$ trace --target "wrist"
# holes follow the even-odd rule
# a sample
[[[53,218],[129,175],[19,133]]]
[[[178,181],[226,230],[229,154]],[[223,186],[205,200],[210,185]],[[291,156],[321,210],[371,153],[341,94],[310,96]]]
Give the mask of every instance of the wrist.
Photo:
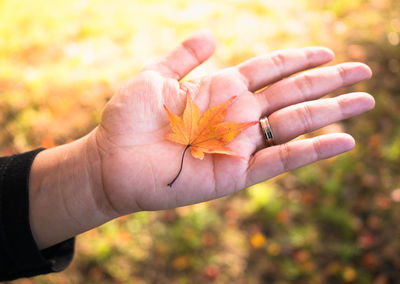
[[[95,136],[93,131],[87,135],[71,143],[42,151],[36,157],[32,165],[29,184],[30,206],[30,219],[31,229],[37,245],[41,249],[51,246],[104,223],[117,216],[110,207],[103,193],[101,167],[101,160],[96,145]]]

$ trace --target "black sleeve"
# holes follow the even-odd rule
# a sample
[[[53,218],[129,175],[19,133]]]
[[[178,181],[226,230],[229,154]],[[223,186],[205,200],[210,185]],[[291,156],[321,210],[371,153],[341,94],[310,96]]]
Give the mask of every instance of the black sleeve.
[[[8,157],[1,157],[0,160],[0,281],[11,280],[22,277],[28,277],[41,274],[63,270],[72,260],[74,245],[74,240],[73,238],[51,247],[40,251],[35,242],[30,228],[29,217],[29,175],[31,166],[35,157],[42,149],[38,149],[33,151]]]

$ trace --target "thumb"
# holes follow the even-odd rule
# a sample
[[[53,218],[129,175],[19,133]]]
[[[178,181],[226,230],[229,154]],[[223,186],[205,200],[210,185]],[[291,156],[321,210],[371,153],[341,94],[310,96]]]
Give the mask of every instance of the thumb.
[[[193,69],[198,66],[212,55],[215,49],[216,41],[212,33],[207,30],[200,30],[181,43],[182,44],[172,51],[167,55],[149,66],[144,70],[152,70],[158,72],[163,76],[175,79],[180,80]]]

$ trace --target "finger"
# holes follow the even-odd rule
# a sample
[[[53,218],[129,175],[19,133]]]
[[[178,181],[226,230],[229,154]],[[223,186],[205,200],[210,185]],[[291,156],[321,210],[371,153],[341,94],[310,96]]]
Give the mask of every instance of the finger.
[[[334,98],[330,98],[306,102],[290,106],[279,110],[271,114],[268,118],[275,141],[278,144],[286,142],[302,134],[308,133],[322,127],[338,121],[352,117],[372,109],[375,103],[374,98],[370,95],[366,93],[349,93],[351,94],[342,95]]]
[[[263,149],[257,152],[254,157],[250,160],[246,178],[246,187],[250,186],[285,172],[295,169],[313,162],[331,157],[350,150],[354,147],[355,143],[353,138],[347,134],[340,133],[338,134],[328,134],[302,140],[295,141]]]
[[[274,84],[265,90],[257,94],[256,95],[263,113],[268,114],[286,106],[318,98],[341,87],[348,86],[370,78],[372,74],[371,70],[367,65],[360,63],[353,62],[351,63],[345,63],[334,66],[320,68],[304,72],[304,73],[285,79]]]
[[[215,39],[211,32],[206,30],[202,30],[197,32],[187,39],[179,46],[162,59],[148,66],[145,70],[154,70],[166,77],[180,80],[193,69],[211,56],[215,49],[216,44]]]
[[[247,86],[249,90],[253,92],[287,76],[306,69],[315,67],[333,60],[334,54],[330,49],[322,47],[306,47],[308,48],[294,49],[289,49],[277,51],[269,54],[256,57],[244,62],[236,67],[239,74]]]

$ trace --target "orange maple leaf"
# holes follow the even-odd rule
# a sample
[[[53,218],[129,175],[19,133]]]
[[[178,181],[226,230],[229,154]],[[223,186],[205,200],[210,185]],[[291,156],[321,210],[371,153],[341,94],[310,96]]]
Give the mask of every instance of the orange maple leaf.
[[[191,153],[193,157],[202,160],[204,157],[204,153],[212,153],[231,155],[239,155],[224,145],[232,141],[236,136],[249,127],[259,122],[258,121],[239,123],[227,122],[223,122],[229,106],[236,97],[232,97],[223,103],[206,110],[203,116],[201,116],[200,110],[192,99],[188,89],[186,95],[186,106],[181,118],[175,114],[171,113],[165,105],[164,106],[168,116],[172,133],[167,133],[166,138],[170,141],[181,144],[186,146],[182,156],[181,167],[177,176],[172,182],[168,184],[170,187],[179,175],[182,169],[183,160],[186,150],[190,148]]]

